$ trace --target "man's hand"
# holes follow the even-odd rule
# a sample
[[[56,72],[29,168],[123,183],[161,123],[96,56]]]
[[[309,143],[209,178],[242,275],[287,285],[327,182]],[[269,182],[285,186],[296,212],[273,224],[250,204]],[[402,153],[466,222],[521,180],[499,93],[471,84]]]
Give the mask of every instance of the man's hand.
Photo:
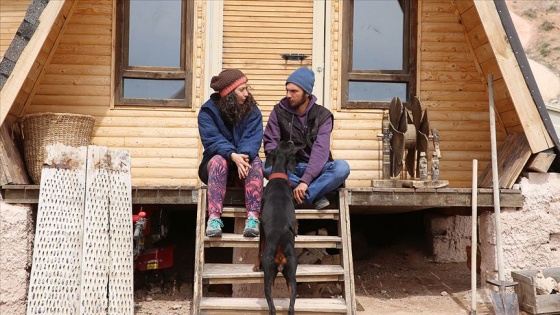
[[[293,190],[293,194],[294,198],[295,199],[297,204],[302,204],[303,200],[304,199],[305,199],[306,192],[308,188],[308,185],[304,182],[300,182],[297,187]]]
[[[236,165],[238,169],[239,178],[242,179],[246,178],[250,169],[251,169],[251,165],[249,163],[249,159],[248,155],[244,154],[232,153],[230,158]]]

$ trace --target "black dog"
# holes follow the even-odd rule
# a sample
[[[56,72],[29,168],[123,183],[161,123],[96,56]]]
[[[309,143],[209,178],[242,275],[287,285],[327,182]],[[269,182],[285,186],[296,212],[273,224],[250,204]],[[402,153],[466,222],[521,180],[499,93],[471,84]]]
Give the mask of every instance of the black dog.
[[[264,290],[269,309],[269,314],[274,315],[276,311],[272,297],[272,287],[279,270],[284,275],[290,295],[290,302],[288,314],[293,315],[296,293],[296,282],[297,256],[294,249],[297,227],[292,189],[287,178],[287,171],[293,172],[296,164],[293,142],[282,141],[277,147],[266,156],[265,168],[272,166],[272,171],[268,183],[265,188],[262,200],[260,233],[259,254],[253,271],[264,271]]]

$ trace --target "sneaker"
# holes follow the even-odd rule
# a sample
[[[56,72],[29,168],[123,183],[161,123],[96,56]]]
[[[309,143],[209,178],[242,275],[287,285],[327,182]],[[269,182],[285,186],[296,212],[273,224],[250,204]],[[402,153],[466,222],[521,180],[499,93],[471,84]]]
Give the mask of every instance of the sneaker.
[[[322,209],[330,205],[330,203],[328,199],[324,196],[316,200],[315,201],[313,204],[314,208],[318,210],[321,209]]]
[[[207,223],[206,232],[206,236],[211,237],[218,237],[222,235],[222,228],[224,225],[221,219],[219,218],[215,218],[213,219],[209,219]]]
[[[243,232],[243,236],[246,237],[255,237],[259,236],[260,232],[259,231],[259,220],[251,217],[245,221],[245,227]]]

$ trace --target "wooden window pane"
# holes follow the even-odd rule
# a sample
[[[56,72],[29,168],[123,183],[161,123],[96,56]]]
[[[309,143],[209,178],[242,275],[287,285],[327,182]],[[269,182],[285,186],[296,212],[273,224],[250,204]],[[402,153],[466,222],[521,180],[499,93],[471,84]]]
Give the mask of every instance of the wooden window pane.
[[[398,0],[382,0],[370,1],[356,0],[354,2],[353,41],[352,70],[403,70],[403,60],[404,13],[399,4]]]
[[[193,55],[193,33],[195,14],[194,10],[195,5],[193,0],[118,0],[117,5],[116,51],[120,55],[116,58],[115,71],[115,105],[136,106],[174,106],[187,107],[191,106],[193,71],[191,67]]]
[[[138,79],[124,79],[124,98],[136,98],[159,99],[185,99],[185,85],[184,80],[160,80]]]
[[[342,59],[346,61],[342,63],[342,82],[341,91],[343,96],[342,103],[342,108],[366,108],[379,109],[388,108],[391,99],[397,95],[407,106],[409,100],[416,94],[416,78],[417,74],[416,63],[417,10],[418,6],[416,0],[346,0],[341,2],[343,7],[342,30]]]
[[[149,66],[172,67],[180,67],[181,29],[181,1],[176,1],[130,0],[129,53],[129,62],[128,66]]]
[[[349,92],[348,101],[383,101],[390,102],[393,97],[397,96],[403,101],[407,101],[407,83],[378,82],[349,82]]]

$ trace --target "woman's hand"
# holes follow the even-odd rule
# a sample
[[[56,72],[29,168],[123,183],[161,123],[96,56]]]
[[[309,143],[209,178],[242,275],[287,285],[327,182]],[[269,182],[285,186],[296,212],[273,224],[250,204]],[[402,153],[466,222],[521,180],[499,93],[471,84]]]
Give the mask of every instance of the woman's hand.
[[[251,169],[251,165],[249,163],[249,159],[248,155],[244,154],[232,153],[230,158],[236,165],[238,170],[239,178],[242,179],[246,178],[250,169]]]

